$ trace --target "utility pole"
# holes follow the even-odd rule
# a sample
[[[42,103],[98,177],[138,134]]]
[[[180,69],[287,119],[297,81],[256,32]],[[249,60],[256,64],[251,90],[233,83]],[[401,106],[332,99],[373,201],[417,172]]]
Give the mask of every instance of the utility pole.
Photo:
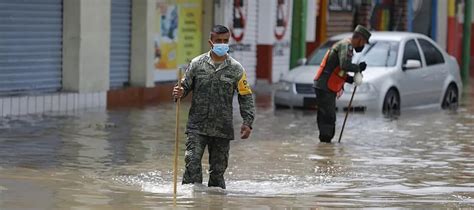
[[[472,13],[472,0],[465,0],[464,3],[464,18],[463,33],[462,44],[463,48],[462,55],[462,69],[461,74],[463,81],[464,84],[467,84],[469,82],[470,62],[470,43],[471,35]]]

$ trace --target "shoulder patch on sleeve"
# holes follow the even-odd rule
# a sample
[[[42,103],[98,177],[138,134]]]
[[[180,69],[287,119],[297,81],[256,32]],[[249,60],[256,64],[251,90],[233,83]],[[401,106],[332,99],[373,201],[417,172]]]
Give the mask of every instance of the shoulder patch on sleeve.
[[[352,57],[353,55],[353,49],[352,45],[348,45],[347,54],[348,57]]]
[[[238,91],[240,95],[245,95],[252,94],[252,91],[248,83],[245,71],[244,70],[241,78],[238,83]]]

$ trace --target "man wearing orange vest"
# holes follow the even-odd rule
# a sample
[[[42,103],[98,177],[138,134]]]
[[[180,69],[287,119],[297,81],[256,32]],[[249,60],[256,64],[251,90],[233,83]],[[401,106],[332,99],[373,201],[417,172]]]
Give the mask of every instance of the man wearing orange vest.
[[[360,72],[364,71],[367,63],[363,62],[357,65],[352,63],[353,49],[357,52],[361,52],[366,44],[368,43],[371,34],[365,27],[358,25],[355,29],[352,38],[342,40],[334,44],[327,52],[314,79],[314,85],[316,96],[316,104],[318,108],[317,117],[317,122],[319,130],[319,137],[320,141],[330,143],[335,133],[336,112],[335,99],[342,94],[343,88],[345,82],[352,84],[354,80],[352,76],[348,76],[346,72]]]

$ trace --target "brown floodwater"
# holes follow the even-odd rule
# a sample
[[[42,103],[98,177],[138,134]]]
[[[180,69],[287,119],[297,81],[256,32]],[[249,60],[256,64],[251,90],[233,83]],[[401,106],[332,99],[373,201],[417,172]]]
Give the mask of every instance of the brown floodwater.
[[[332,207],[337,208],[361,208],[380,207],[395,208],[474,208],[474,107],[471,94],[467,94],[458,112],[444,111],[434,108],[404,110],[398,119],[387,118],[374,113],[356,113],[349,116],[342,142],[330,144],[320,143],[317,138],[316,115],[315,110],[274,110],[271,106],[271,98],[260,99],[254,130],[250,139],[232,141],[229,165],[226,175],[227,189],[223,190],[198,186],[178,185],[177,206],[184,208],[257,208],[261,209],[295,207],[308,208]],[[0,209],[149,209],[173,207],[173,162],[175,113],[174,104],[162,104],[154,107],[84,112],[65,115],[54,114],[7,118],[0,119]],[[182,133],[180,143],[179,182],[183,172],[184,138]],[[189,103],[182,106],[181,130],[183,132]],[[342,124],[344,113],[338,113],[337,136]],[[241,122],[236,109],[235,121],[236,129]],[[208,169],[206,153],[203,160],[204,170]],[[205,170],[204,178],[207,183],[208,174]]]

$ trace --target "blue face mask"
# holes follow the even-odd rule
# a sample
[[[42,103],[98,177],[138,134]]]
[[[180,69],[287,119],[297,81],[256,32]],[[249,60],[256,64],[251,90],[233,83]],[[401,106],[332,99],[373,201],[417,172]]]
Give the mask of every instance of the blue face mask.
[[[221,57],[225,55],[226,55],[226,54],[229,50],[229,45],[224,43],[220,44],[213,44],[213,46],[212,50],[217,56]]]

